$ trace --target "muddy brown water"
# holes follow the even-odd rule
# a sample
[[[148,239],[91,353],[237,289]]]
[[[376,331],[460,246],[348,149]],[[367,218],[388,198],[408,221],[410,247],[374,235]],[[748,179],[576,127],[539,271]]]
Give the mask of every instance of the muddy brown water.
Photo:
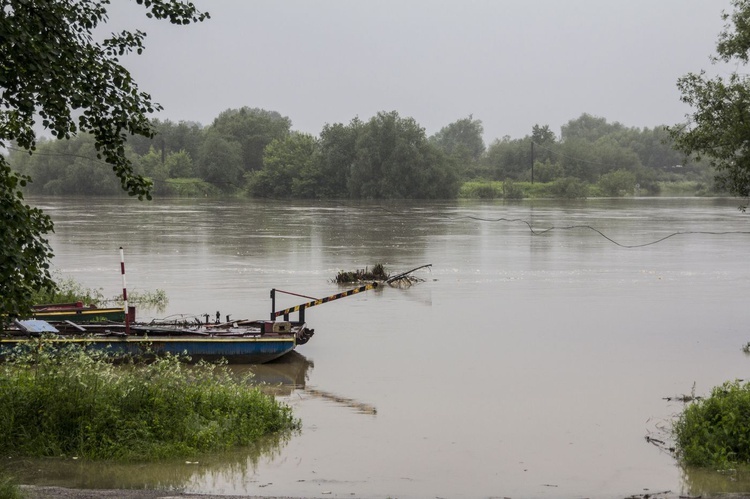
[[[31,199],[53,217],[57,232],[51,237],[56,271],[113,296],[121,291],[118,247],[125,246],[128,291],[165,290],[171,302],[163,313],[140,312],[140,317],[222,312],[236,318],[265,318],[271,310],[269,291],[272,287],[319,298],[343,290],[330,281],[338,270],[352,270],[380,262],[394,273],[429,263],[433,268],[416,273],[425,281],[411,287],[374,290],[307,310],[307,320],[317,334],[287,362],[256,368],[258,380],[266,380],[303,421],[301,433],[265,441],[255,449],[149,465],[90,464],[72,460],[13,463],[27,483],[93,488],[162,487],[201,493],[351,497],[617,497],[666,491],[683,494],[750,491],[750,480],[737,474],[682,469],[670,454],[646,442],[645,436],[669,440],[668,426],[683,404],[665,399],[692,392],[705,395],[716,384],[750,375],[750,360],[741,349],[750,339],[747,296],[750,292],[749,235],[750,219],[735,208],[740,202],[730,199],[626,199],[571,202],[333,203],[173,200],[142,203],[127,199]],[[684,231],[657,244],[624,249],[591,229],[571,226],[591,226],[622,245],[639,245]],[[280,307],[307,301],[291,296],[280,299]],[[557,228],[534,236],[522,220],[538,229]]]

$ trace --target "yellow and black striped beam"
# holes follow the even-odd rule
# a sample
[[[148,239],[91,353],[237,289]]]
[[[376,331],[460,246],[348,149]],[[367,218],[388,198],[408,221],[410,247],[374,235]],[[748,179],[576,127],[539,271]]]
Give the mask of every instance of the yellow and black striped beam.
[[[291,313],[298,312],[307,308],[318,305],[366,291],[377,288],[380,285],[376,282],[374,282],[369,284],[320,299],[315,300],[286,309],[274,312],[273,317],[285,316]]]

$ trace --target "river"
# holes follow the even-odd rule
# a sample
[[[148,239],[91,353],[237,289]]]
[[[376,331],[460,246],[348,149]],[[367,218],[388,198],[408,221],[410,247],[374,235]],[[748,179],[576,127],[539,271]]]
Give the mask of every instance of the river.
[[[394,203],[167,200],[140,202],[130,199],[30,199],[55,221],[54,271],[112,296],[122,291],[118,247],[124,247],[129,292],[163,289],[169,298],[168,310],[156,315],[220,313],[235,318],[266,318],[271,310],[271,287],[318,298],[345,290],[330,281],[337,272],[383,263],[391,273],[431,264],[413,275],[424,280],[411,286],[370,291],[308,309],[306,319],[317,334],[285,363],[257,368],[258,379],[277,384],[278,395],[304,423],[300,433],[262,443],[258,450],[145,466],[103,466],[69,461],[37,467],[25,475],[26,482],[81,487],[173,487],[196,493],[337,497],[617,497],[666,491],[694,495],[722,491],[750,491],[750,481],[737,476],[682,469],[670,454],[647,442],[646,435],[669,443],[668,426],[683,404],[665,399],[692,393],[704,395],[723,381],[750,377],[750,360],[741,348],[750,341],[748,297],[750,293],[750,216],[737,211],[738,200],[645,198],[576,201]],[[279,299],[278,308],[308,301],[293,295]]]

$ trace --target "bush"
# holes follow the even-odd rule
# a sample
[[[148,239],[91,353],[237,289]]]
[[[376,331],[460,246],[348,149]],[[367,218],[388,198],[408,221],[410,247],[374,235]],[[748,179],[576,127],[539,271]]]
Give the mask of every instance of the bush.
[[[536,182],[545,183],[551,182],[563,176],[564,174],[564,168],[558,163],[553,163],[548,159],[544,162],[535,161],[534,168],[534,175]]]
[[[509,179],[503,183],[503,197],[506,199],[518,200],[524,198],[524,193],[521,187],[516,184],[516,183]]]
[[[471,181],[469,182],[465,182],[460,188],[458,198],[479,199],[491,199],[500,198],[502,195],[502,184],[499,182],[475,181]]]
[[[92,459],[148,460],[189,455],[251,444],[267,434],[298,428],[299,422],[292,417],[290,409],[250,385],[245,378],[235,379],[225,366],[202,363],[189,367],[174,356],[161,357],[151,363],[112,364],[105,356],[86,352],[82,347],[54,349],[43,338],[30,354],[17,353],[0,367],[0,450],[8,455],[43,457],[50,456],[75,456]]]
[[[618,197],[633,193],[636,183],[636,176],[634,173],[624,170],[616,170],[603,175],[601,177],[598,182],[598,186],[605,196]]]
[[[164,180],[164,191],[162,195],[192,198],[205,197],[216,197],[221,195],[221,191],[215,186],[198,178],[172,178]]]
[[[723,468],[742,463],[750,463],[750,382],[742,384],[738,381],[725,383],[713,389],[709,398],[695,401],[688,405],[673,426],[673,433],[675,437],[677,454],[684,464],[698,466],[710,466]]]
[[[569,199],[573,199],[586,198],[588,194],[588,185],[576,177],[566,177],[557,180],[553,183],[550,189],[551,192],[555,197]]]

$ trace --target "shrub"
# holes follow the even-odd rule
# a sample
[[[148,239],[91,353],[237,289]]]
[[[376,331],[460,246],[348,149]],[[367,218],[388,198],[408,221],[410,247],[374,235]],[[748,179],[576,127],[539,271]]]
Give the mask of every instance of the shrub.
[[[616,170],[602,175],[598,182],[598,186],[605,196],[617,197],[633,193],[636,183],[636,175],[630,171],[624,170]]]
[[[564,177],[566,178],[559,179],[553,182],[550,191],[555,197],[562,198],[571,199],[586,198],[588,194],[588,188],[586,184],[578,178],[572,177]]]
[[[558,163],[553,163],[548,159],[544,162],[536,161],[534,165],[535,170],[534,175],[536,182],[546,183],[551,182],[563,176],[564,174],[564,168]]]
[[[516,184],[516,183],[509,179],[503,183],[503,197],[506,199],[511,199],[516,200],[524,198],[524,193],[521,187]]]
[[[708,398],[694,401],[686,407],[673,426],[673,430],[678,456],[686,465],[723,467],[743,463],[750,463],[750,383],[741,384],[738,380],[714,388]]]
[[[171,178],[164,181],[164,195],[193,198],[202,197],[218,197],[222,192],[215,186],[198,178]]]
[[[88,352],[81,346],[55,350],[42,338],[31,353],[17,353],[0,367],[0,451],[10,455],[42,457],[51,456],[75,456],[92,459],[147,460],[189,455],[251,444],[267,434],[297,428],[300,423],[292,417],[290,409],[242,379],[234,378],[226,366],[201,363],[195,366],[187,366],[175,356],[161,357],[151,363],[112,364],[106,356]]]
[[[476,199],[494,199],[502,196],[502,184],[499,182],[475,181],[471,181],[469,182],[465,182],[461,187],[458,195],[461,198]]]

